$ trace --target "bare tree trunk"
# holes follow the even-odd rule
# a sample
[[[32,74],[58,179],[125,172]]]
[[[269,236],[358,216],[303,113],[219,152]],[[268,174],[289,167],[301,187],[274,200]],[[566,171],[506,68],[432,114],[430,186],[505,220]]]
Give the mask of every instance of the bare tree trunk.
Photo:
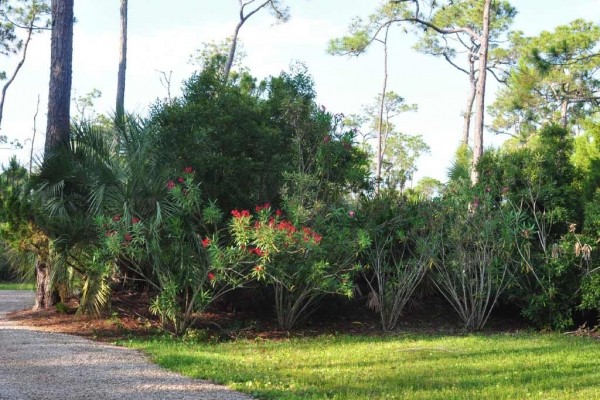
[[[33,133],[31,143],[30,153],[29,168],[29,175],[31,175],[32,171],[33,155],[35,139],[37,132],[37,117],[39,113],[40,97],[39,93],[37,99],[36,111],[33,118]]]
[[[568,122],[568,107],[569,103],[567,99],[564,99],[561,104],[561,127],[565,129],[567,128]]]
[[[270,5],[276,9],[274,3],[273,5],[273,0],[266,0],[258,5],[247,14],[245,14],[245,8],[253,3],[257,0],[251,0],[247,1],[239,0],[239,21],[235,28],[229,53],[224,69],[224,80],[227,81],[229,77],[230,73],[235,57],[236,50],[239,33],[240,30],[246,21],[256,13],[267,6]]]
[[[62,144],[68,143],[70,126],[70,108],[72,73],[73,27],[73,12],[74,0],[52,0],[51,6],[52,12],[51,57],[51,68],[48,105],[48,114],[45,147],[46,152]]]
[[[467,100],[466,108],[464,114],[463,127],[463,131],[462,144],[468,145],[470,133],[471,120],[473,112],[473,107],[477,91],[477,80],[475,74],[474,61],[472,61],[470,65],[469,77],[470,85],[470,89]]]
[[[473,158],[471,176],[471,180],[473,184],[477,183],[479,179],[479,175],[477,169],[477,165],[483,153],[483,134],[484,128],[485,98],[486,80],[488,53],[488,46],[490,26],[490,18],[491,0],[485,0],[483,18],[483,28],[480,40],[479,67],[476,95],[476,116],[474,136]]]
[[[121,122],[125,111],[124,105],[126,76],[127,42],[127,28],[128,18],[127,14],[128,10],[128,0],[121,0],[120,11],[120,49],[119,56],[118,79],[117,86],[116,109],[117,120]]]
[[[224,70],[224,81],[228,80],[235,56],[239,32],[241,28],[245,21],[243,18],[238,24],[235,29],[227,61]]]
[[[389,29],[389,24],[386,29],[384,38],[382,42],[384,46],[384,71],[383,86],[382,90],[379,114],[377,151],[376,164],[376,185],[375,190],[376,194],[379,194],[382,180],[381,175],[383,159],[383,146],[384,148],[383,139],[384,133],[383,118],[386,95],[388,78],[388,49],[387,44]]]
[[[33,34],[35,18],[32,18],[30,24],[27,28],[27,36],[23,44],[22,52],[22,56],[13,73],[4,85],[1,92],[0,97],[0,126],[1,126],[3,115],[3,110],[5,102],[6,93],[8,89],[14,81],[19,72],[23,65],[26,59],[28,47]]]

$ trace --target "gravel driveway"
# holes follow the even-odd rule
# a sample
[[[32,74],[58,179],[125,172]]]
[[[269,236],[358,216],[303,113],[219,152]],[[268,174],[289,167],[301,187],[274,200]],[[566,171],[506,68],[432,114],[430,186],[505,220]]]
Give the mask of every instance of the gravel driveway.
[[[165,371],[153,364],[138,351],[108,345],[69,335],[41,332],[13,324],[5,319],[7,312],[27,308],[33,304],[33,293],[26,291],[0,291],[0,400],[44,400],[49,399],[72,400],[95,399],[126,399],[141,400],[184,399],[246,400],[251,398],[222,386],[202,381],[188,379]]]

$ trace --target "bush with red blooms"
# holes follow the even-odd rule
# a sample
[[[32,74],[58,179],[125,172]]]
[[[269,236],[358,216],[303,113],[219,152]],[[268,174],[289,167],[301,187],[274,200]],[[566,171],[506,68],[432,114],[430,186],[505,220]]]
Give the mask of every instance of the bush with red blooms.
[[[345,262],[329,262],[327,250],[323,248],[324,237],[312,227],[295,224],[284,217],[284,213],[280,209],[273,212],[270,204],[256,206],[254,214],[247,210],[233,210],[229,227],[237,254],[238,262],[250,266],[252,277],[273,287],[275,298],[275,308],[280,329],[290,330],[299,319],[313,311],[318,299],[327,293],[340,294],[350,297],[352,293],[352,276],[356,267]]]
[[[142,217],[117,215],[99,219],[98,225],[101,230],[100,241],[105,260],[113,260],[116,270],[127,269],[131,275],[143,280],[158,293],[149,310],[160,317],[164,327],[181,336],[194,321],[200,311],[204,310],[209,304],[226,292],[248,280],[247,275],[231,268],[234,263],[226,262],[226,253],[219,251],[218,225],[222,219],[222,213],[214,203],[202,204],[199,185],[194,182],[194,171],[187,166],[180,176],[166,182],[165,189],[169,194],[155,215]],[[236,265],[239,269],[244,265]]]

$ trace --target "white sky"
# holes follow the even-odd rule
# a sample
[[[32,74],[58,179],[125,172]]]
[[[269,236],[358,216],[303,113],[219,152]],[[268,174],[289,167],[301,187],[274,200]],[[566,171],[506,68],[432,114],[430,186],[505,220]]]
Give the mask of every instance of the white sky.
[[[375,47],[359,58],[335,57],[326,54],[327,43],[331,38],[343,36],[353,16],[367,16],[379,5],[379,0],[288,0],[292,17],[289,23],[275,26],[269,13],[256,14],[242,29],[241,38],[247,57],[243,63],[259,78],[278,74],[296,60],[305,62],[316,83],[318,101],[331,111],[349,114],[360,112],[363,105],[370,104],[380,90],[382,77],[381,50]],[[129,0],[129,39],[126,98],[126,110],[144,115],[154,99],[166,97],[166,90],[160,83],[158,71],[172,71],[172,92],[177,96],[182,81],[188,78],[195,68],[188,63],[190,55],[205,42],[220,41],[231,34],[237,21],[237,0]],[[467,78],[444,61],[421,55],[411,49],[413,39],[397,30],[390,42],[390,81],[387,88],[403,96],[407,102],[419,104],[419,112],[404,115],[395,122],[404,133],[421,133],[433,151],[421,159],[416,177],[429,176],[444,180],[448,166],[461,136],[462,123],[461,112],[468,87]],[[75,5],[76,23],[74,37],[73,89],[79,96],[98,88],[103,94],[94,107],[101,113],[111,113],[114,109],[118,56],[119,0],[77,0]],[[41,99],[34,150],[38,152],[43,149],[49,72],[49,33],[34,37],[26,63],[7,95],[1,134],[24,141],[31,138],[38,94]],[[531,36],[580,17],[600,23],[600,0],[512,0],[519,13],[513,26]],[[28,163],[30,140],[25,149],[16,153],[23,162]],[[10,71],[17,60],[1,58],[2,67]],[[0,149],[0,162],[4,164],[14,151]],[[500,139],[488,133],[484,140],[487,144],[500,143]],[[487,104],[491,104],[496,86],[489,85]]]

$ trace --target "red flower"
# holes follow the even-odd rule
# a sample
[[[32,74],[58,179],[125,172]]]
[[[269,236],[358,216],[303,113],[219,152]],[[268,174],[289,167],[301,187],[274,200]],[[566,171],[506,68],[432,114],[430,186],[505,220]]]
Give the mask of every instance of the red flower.
[[[279,209],[278,208],[275,212],[275,214],[277,217],[281,217],[282,215],[282,211]]]
[[[209,281],[213,281],[216,277],[216,275],[212,272],[208,272],[207,277]]]
[[[258,205],[255,207],[255,211],[258,212],[260,212],[262,208],[260,208],[262,207]]]
[[[316,244],[319,244],[322,239],[322,236],[318,234],[314,233],[313,236],[313,238]]]
[[[140,222],[140,219],[136,217],[132,217],[131,222],[132,224],[136,224]]]
[[[180,183],[184,183],[185,181],[186,180],[182,177],[178,177],[177,181]]]
[[[249,250],[251,254],[252,253],[255,254],[259,257],[262,257],[265,253],[259,248],[254,248]]]
[[[176,185],[175,184],[172,180],[169,180],[167,184],[167,188],[168,190],[172,190]]]
[[[131,234],[128,233],[124,235],[124,239],[126,242],[130,242],[132,241],[132,237]]]
[[[249,211],[247,210],[243,210],[240,212],[239,210],[235,209],[231,211],[231,213],[235,219],[236,218],[249,217],[250,215]]]
[[[264,267],[261,265],[257,265],[252,269],[256,272],[260,272],[263,271]]]
[[[355,212],[351,210],[351,211],[348,212],[348,216],[351,218],[355,217]]]
[[[205,238],[201,241],[202,245],[204,248],[208,247],[211,243],[211,238],[210,240],[207,236],[207,238]]]
[[[185,167],[183,171],[186,174],[192,174],[193,172],[193,168],[190,166],[186,167]]]
[[[267,202],[268,203],[266,203],[262,206],[264,210],[265,209],[269,209],[271,208],[271,204]]]
[[[118,215],[116,215],[111,219],[115,222],[119,222],[121,218],[121,216],[117,214]]]

